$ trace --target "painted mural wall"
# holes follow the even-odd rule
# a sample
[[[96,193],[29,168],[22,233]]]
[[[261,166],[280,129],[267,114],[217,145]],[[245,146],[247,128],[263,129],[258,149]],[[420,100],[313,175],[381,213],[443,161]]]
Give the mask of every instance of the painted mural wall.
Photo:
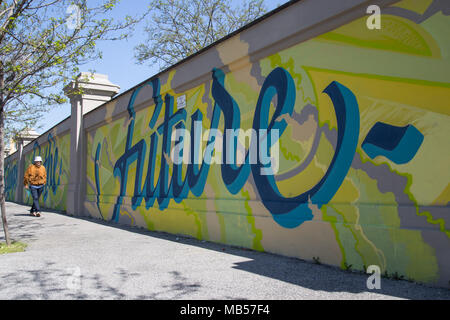
[[[381,30],[368,30],[364,17],[317,37],[252,63],[248,59],[237,66],[227,64],[229,57],[238,53],[245,59],[250,42],[235,36],[215,48],[228,70],[212,69],[209,81],[182,92],[174,92],[171,83],[178,73],[175,68],[164,81],[156,78],[134,90],[128,102],[127,115],[87,133],[87,160],[86,208],[93,217],[214,241],[307,259],[319,258],[323,263],[363,270],[370,265],[379,265],[383,272],[399,274],[418,281],[446,284],[450,279],[450,170],[450,121],[450,43],[448,36],[450,21],[448,8],[436,7],[436,1],[402,1],[383,11]],[[135,101],[144,86],[152,87],[153,98],[144,109],[135,110]],[[227,130],[242,129],[247,135],[226,135]],[[263,163],[261,154],[271,157],[276,152],[279,158]],[[255,150],[258,155],[252,162],[251,156]],[[279,136],[268,138],[275,130]],[[267,135],[261,139],[258,135],[261,131]],[[115,102],[105,107],[114,109]]]
[[[18,163],[17,159],[9,159],[5,161],[4,169],[5,181],[5,197],[6,201],[15,201],[16,199],[16,191],[18,176]]]
[[[24,172],[33,161],[36,156],[41,156],[43,160],[43,164],[47,172],[47,182],[40,198],[40,205],[45,208],[55,209],[61,211],[66,211],[67,199],[67,190],[70,174],[69,170],[70,160],[70,134],[58,135],[54,135],[54,133],[50,133],[45,136],[47,141],[41,144],[35,141],[31,152],[24,155]],[[23,195],[23,203],[31,205],[33,200],[30,192],[24,188]],[[19,182],[23,185],[22,181]]]
[[[450,170],[450,121],[450,42],[448,36],[450,25],[449,7],[444,2],[426,1],[403,1],[382,10],[381,30],[369,30],[366,26],[367,16],[251,63],[248,52],[252,40],[236,36],[214,47],[225,68],[211,70],[210,80],[182,92],[174,91],[172,83],[177,77],[177,69],[134,90],[129,97],[126,116],[108,122],[87,133],[86,186],[86,209],[94,217],[156,230],[188,235],[198,238],[306,259],[319,258],[322,263],[363,270],[370,265],[379,265],[383,273],[397,273],[407,278],[430,283],[447,284],[450,279]],[[144,108],[135,108],[140,91],[151,88],[153,97]],[[228,64],[237,54],[243,58],[236,64]],[[117,106],[115,101],[106,106],[109,114]],[[238,130],[242,133],[227,135],[228,130]]]
[[[78,178],[83,182],[86,212],[96,218],[233,245],[305,259],[352,269],[365,270],[370,265],[378,265],[383,273],[447,287],[450,280],[450,139],[450,40],[450,9],[446,1],[430,0],[404,0],[382,10],[381,29],[369,30],[365,16],[308,40],[292,45],[275,44],[280,50],[259,58],[249,55],[257,40],[240,33],[208,49],[217,59],[206,80],[185,84],[190,78],[176,67],[98,108],[104,116],[85,115],[86,139],[84,165],[87,175]],[[41,198],[41,206],[63,211],[67,209],[70,155],[70,133],[53,130],[25,150],[24,171],[37,154],[43,158],[48,180]],[[5,163],[6,198],[10,201],[17,199],[18,161],[10,156]],[[22,202],[31,205],[31,198],[24,189]]]

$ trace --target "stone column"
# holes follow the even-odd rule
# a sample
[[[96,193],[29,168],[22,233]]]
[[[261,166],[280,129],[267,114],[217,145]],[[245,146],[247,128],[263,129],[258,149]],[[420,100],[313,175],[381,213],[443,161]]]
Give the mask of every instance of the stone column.
[[[26,164],[23,153],[24,146],[28,145],[32,141],[39,137],[39,134],[33,130],[24,130],[19,133],[16,137],[16,143],[18,156],[17,157],[17,180],[15,201],[19,203],[23,203],[23,193],[24,189],[23,182],[24,175],[26,168],[24,167],[30,165],[30,163]]]
[[[83,184],[85,180],[86,144],[83,123],[84,115],[108,101],[119,92],[120,87],[111,83],[106,75],[87,73],[83,72],[71,83],[64,88],[65,94],[70,98],[71,108],[71,116],[70,120],[71,124],[70,169],[70,175],[68,188],[67,205],[67,214],[75,216],[81,216],[85,215],[83,208],[84,198],[84,188]]]

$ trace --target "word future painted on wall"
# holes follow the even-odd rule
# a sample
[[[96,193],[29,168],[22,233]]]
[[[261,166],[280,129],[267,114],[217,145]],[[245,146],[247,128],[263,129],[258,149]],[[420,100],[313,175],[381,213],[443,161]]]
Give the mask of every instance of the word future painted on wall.
[[[198,108],[191,116],[191,122],[195,126],[187,131],[194,133],[190,137],[189,150],[178,149],[179,155],[190,157],[184,179],[182,175],[183,170],[181,162],[170,163],[167,156],[161,157],[159,173],[155,172],[157,153],[169,155],[174,130],[186,130],[187,111],[183,108],[174,112],[174,97],[168,94],[161,98],[159,78],[152,80],[145,84],[153,87],[154,110],[148,125],[155,131],[151,134],[148,156],[148,166],[145,172],[143,167],[148,146],[143,139],[132,145],[136,117],[134,106],[137,95],[143,86],[136,89],[133,93],[128,104],[129,122],[124,152],[114,165],[114,176],[120,180],[120,192],[115,205],[112,220],[118,221],[121,206],[125,197],[130,167],[135,165],[134,188],[132,202],[133,209],[137,208],[144,200],[147,208],[153,207],[156,200],[161,210],[166,209],[171,199],[179,203],[188,196],[189,192],[198,197],[203,193],[215,148],[219,148],[222,153],[223,161],[219,161],[223,183],[231,194],[236,194],[241,190],[251,173],[263,204],[270,212],[277,223],[286,228],[293,228],[313,218],[310,204],[320,207],[331,200],[341,185],[349,170],[357,147],[360,127],[360,118],[358,104],[355,96],[350,89],[335,81],[330,83],[324,90],[333,103],[336,116],[338,133],[335,152],[329,167],[320,181],[309,190],[295,197],[284,197],[278,189],[274,175],[266,172],[272,168],[273,163],[263,161],[264,157],[250,157],[252,149],[258,154],[269,152],[267,156],[271,159],[271,147],[275,145],[287,127],[286,120],[279,120],[281,115],[291,115],[294,110],[296,92],[293,78],[285,69],[278,67],[269,74],[262,85],[256,105],[253,118],[253,132],[264,130],[266,139],[251,139],[249,150],[245,150],[243,162],[235,161],[239,143],[236,136],[226,134],[219,140],[215,134],[222,116],[224,121],[223,133],[230,130],[239,130],[241,122],[240,108],[224,85],[225,74],[220,69],[212,69],[212,95],[215,103],[211,118],[207,145],[201,162],[198,158],[199,138],[203,114]],[[362,146],[370,156],[374,157],[380,154],[393,158],[402,163],[412,158],[421,144],[421,133],[411,128],[397,128],[386,124],[378,123],[369,133]],[[99,159],[101,151],[101,143],[96,148],[95,175],[98,196],[101,192],[99,180]],[[386,127],[395,137],[395,142],[386,141]],[[164,122],[156,128],[156,122],[162,111],[164,105]],[[271,101],[277,96],[275,109],[270,118]],[[179,135],[178,141],[181,145],[185,145],[186,136]],[[157,150],[159,139],[161,139],[161,149]],[[169,184],[169,172],[171,168],[172,175]],[[154,178],[157,173],[158,179],[155,185]]]

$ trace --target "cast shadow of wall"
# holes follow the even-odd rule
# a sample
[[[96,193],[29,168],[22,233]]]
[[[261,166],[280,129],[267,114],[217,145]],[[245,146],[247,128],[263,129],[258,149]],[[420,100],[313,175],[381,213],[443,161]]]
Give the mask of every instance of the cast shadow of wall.
[[[408,299],[450,299],[450,290],[442,288],[431,287],[402,280],[381,279],[381,289],[367,289],[368,274],[345,271],[333,266],[317,264],[302,260],[265,252],[259,252],[243,248],[205,241],[185,236],[147,230],[142,228],[105,221],[90,217],[76,217],[68,216],[73,219],[82,219],[94,223],[156,238],[242,257],[247,261],[235,263],[233,268],[281,281],[312,290],[334,293],[345,292],[357,294],[366,293],[382,294],[394,297]],[[150,296],[140,296],[139,299],[158,299],[172,292],[174,299],[181,299],[188,294],[200,290],[200,285],[196,283],[191,283],[180,274],[174,271],[173,275],[173,283],[167,286],[167,292],[159,292]],[[36,235],[33,230],[44,227],[38,219],[21,214],[16,214],[20,221],[14,226],[16,237],[26,241],[34,239]],[[95,275],[89,282],[97,284],[97,289],[101,291],[104,289],[105,296],[110,296],[114,299],[126,297],[117,287],[110,286],[102,280],[100,275]],[[71,297],[77,299],[82,299],[87,297],[80,294]],[[64,212],[46,210],[54,213],[67,216]],[[297,299],[304,299],[300,295]],[[41,273],[40,278],[46,275]],[[127,271],[123,270],[125,276]]]
[[[205,241],[182,235],[177,235],[156,231],[150,231],[139,227],[119,224],[90,217],[82,217],[91,222],[145,235],[156,238],[176,242],[246,258],[246,261],[236,263],[233,268],[256,274],[317,291],[334,292],[362,293],[367,292],[387,295],[400,298],[409,299],[450,299],[450,289],[431,287],[423,284],[402,280],[395,280],[381,277],[381,289],[368,289],[367,284],[368,277],[372,275],[356,271],[352,272],[341,269],[337,267],[314,263],[295,258],[288,257],[266,252],[260,252],[245,248]]]

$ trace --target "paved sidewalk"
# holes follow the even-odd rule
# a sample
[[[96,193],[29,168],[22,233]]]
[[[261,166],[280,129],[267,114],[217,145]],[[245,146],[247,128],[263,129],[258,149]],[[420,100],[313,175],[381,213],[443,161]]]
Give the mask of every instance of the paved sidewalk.
[[[7,213],[12,238],[29,244],[26,252],[0,255],[0,299],[267,299],[272,300],[299,299],[450,299],[450,290],[427,287],[404,281],[381,279],[381,290],[368,290],[366,286],[367,275],[345,272],[333,267],[312,264],[301,260],[236,248],[163,233],[146,231],[142,229],[125,227],[88,218],[76,218],[53,212],[44,212],[41,218],[28,216],[27,207],[7,202]],[[0,241],[5,241],[2,228]]]

